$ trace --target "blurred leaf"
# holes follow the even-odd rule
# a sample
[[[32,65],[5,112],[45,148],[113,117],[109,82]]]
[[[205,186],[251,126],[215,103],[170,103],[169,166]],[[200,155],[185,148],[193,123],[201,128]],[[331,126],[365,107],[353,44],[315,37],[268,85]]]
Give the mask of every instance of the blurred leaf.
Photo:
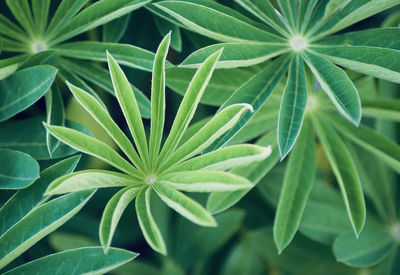
[[[127,29],[131,16],[130,12],[129,14],[125,15],[110,22],[104,25],[102,29],[102,38],[104,42],[118,43],[121,39],[125,33]]]

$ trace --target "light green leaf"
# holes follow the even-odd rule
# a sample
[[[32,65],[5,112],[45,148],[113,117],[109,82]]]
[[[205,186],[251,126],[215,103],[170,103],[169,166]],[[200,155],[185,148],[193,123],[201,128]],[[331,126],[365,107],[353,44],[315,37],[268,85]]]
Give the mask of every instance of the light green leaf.
[[[178,191],[172,188],[165,184],[155,181],[152,186],[162,200],[170,207],[183,216],[194,223],[203,226],[209,226],[213,227],[217,226],[216,222],[212,215],[203,208],[200,204]]]
[[[278,162],[280,158],[279,149],[278,151],[276,136],[276,130],[273,130],[259,139],[256,144],[260,146],[266,146],[268,145],[272,147],[272,151],[269,157],[260,162],[241,167],[237,167],[231,170],[231,173],[245,177],[253,183],[253,186],[260,181]],[[230,192],[217,192],[211,193],[208,199],[207,204],[207,208],[211,213],[215,214],[223,211],[230,207],[236,203],[248,193],[252,188]]]
[[[115,59],[119,64],[133,68],[148,71],[152,71],[154,57],[154,53],[144,49],[129,44],[111,43],[88,41],[84,41],[82,42],[75,42],[67,43],[54,47],[53,48],[62,56],[78,59],[90,60],[103,62],[107,61],[106,51],[108,51]],[[173,66],[167,61],[167,67]]]
[[[125,15],[110,22],[104,25],[102,29],[102,38],[103,42],[105,42],[118,43],[121,39],[125,33],[127,29],[131,16],[130,12],[129,14]]]
[[[46,121],[48,124],[60,126],[64,126],[64,120],[65,120],[63,100],[62,101],[61,93],[56,85],[48,91],[45,96],[46,110]],[[54,137],[48,132],[46,130],[46,137],[48,152],[51,157],[53,153],[59,145],[59,140]]]
[[[50,0],[32,0],[32,8],[34,27],[35,35],[42,36],[46,28],[49,11],[50,4]]]
[[[114,167],[129,174],[137,175],[137,169],[124,159],[113,149],[108,145],[101,141],[95,138],[91,137],[76,130],[69,128],[65,127],[55,126],[48,125],[44,123],[44,125],[49,132],[54,136],[64,143],[84,153],[94,156]]]
[[[0,237],[0,243],[4,244],[0,248],[0,269],[9,263],[44,237],[55,230],[76,214],[88,201],[94,193],[94,191],[82,191],[57,198],[36,208],[16,224]],[[24,231],[24,235],[20,233]]]
[[[68,87],[76,99],[80,104],[96,121],[108,134],[116,143],[126,155],[129,159],[137,168],[141,168],[142,164],[140,159],[130,141],[118,126],[113,120],[104,107],[93,97],[87,93],[83,90],[67,82]]]
[[[159,164],[171,154],[179,143],[191,120],[192,119],[198,105],[201,97],[211,77],[218,59],[223,51],[219,50],[208,57],[207,59],[197,71],[190,83],[186,93],[180,105],[175,118],[169,134],[164,144],[159,156],[158,161]]]
[[[394,121],[400,122],[400,100],[396,99],[374,99],[370,100],[363,100],[362,103],[363,108],[362,111],[364,116],[369,117],[386,119]]]
[[[229,173],[220,171],[185,171],[183,172],[175,172],[167,173],[156,179],[158,183],[159,182],[170,186],[175,189],[188,192],[219,192],[234,191],[247,188],[252,187],[251,182],[246,179],[246,178]]]
[[[214,71],[213,76],[209,82],[200,100],[201,103],[214,106],[220,106],[233,94],[235,90],[248,80],[253,74],[247,70],[241,69],[222,69]],[[184,95],[191,80],[195,72],[194,69],[172,68],[166,71],[166,82],[168,87],[182,96]]]
[[[318,2],[318,0],[311,0],[307,1],[299,1],[299,15],[298,15],[300,27],[300,33],[304,33],[305,31],[308,27],[311,17],[313,13],[314,9]]]
[[[169,47],[170,44],[171,32],[164,37],[158,48],[154,60],[152,79],[151,94],[151,123],[150,127],[149,150],[149,155],[152,167],[156,165],[161,143],[163,133],[165,117],[165,110],[166,106],[165,99],[165,62]]]
[[[270,146],[266,147],[262,147],[257,145],[247,144],[242,144],[240,145],[235,145],[224,147],[212,152],[190,159],[170,169],[169,172],[189,171],[202,170],[228,170],[233,168],[238,167],[246,166],[254,162],[258,162],[264,160],[270,155],[272,150]]]
[[[127,186],[116,193],[108,202],[103,212],[101,220],[99,229],[99,233],[100,241],[106,254],[107,254],[110,248],[111,242],[120,219],[122,215],[126,208],[129,204],[136,196],[139,192],[141,188],[130,187],[132,186]]]
[[[285,22],[283,22],[282,17],[277,10],[273,6],[270,1],[258,0],[235,0],[238,4],[258,18],[285,36],[289,35]],[[300,2],[305,2],[304,0]]]
[[[25,61],[28,57],[27,53],[22,55],[18,55],[13,57],[0,59],[0,81],[6,78],[16,72],[21,62]]]
[[[0,121],[3,121],[11,117],[27,108],[34,103],[41,97],[42,97],[51,85],[56,75],[57,70],[53,67],[46,65],[41,65],[39,66],[31,67],[18,72],[7,78],[0,81]]]
[[[5,274],[9,275],[26,274],[56,274],[63,273],[71,275],[88,274],[104,274],[134,259],[138,254],[129,251],[116,248],[111,248],[105,255],[101,247],[87,247],[85,248],[81,248],[69,250],[49,255],[38,259],[18,267],[7,272]]]
[[[242,115],[244,113],[247,111],[252,111],[251,105],[246,104],[235,104],[227,107],[218,113],[184,144],[182,145],[172,154],[166,160],[161,167],[166,168],[170,167],[175,164],[178,164],[183,161],[190,158],[195,155],[199,153],[210,145],[217,139],[235,125]]]
[[[187,28],[191,30],[214,39],[226,42],[246,42],[250,43],[269,42],[283,42],[284,40],[280,37],[274,34],[265,31],[248,23],[234,16],[230,13],[223,12],[212,7],[208,3],[208,1],[203,1],[197,3],[189,1],[173,1],[169,0],[153,4],[158,8],[167,13],[177,20]],[[209,20],[209,18],[213,18],[213,20]]]
[[[14,150],[21,151],[28,154],[38,160],[45,160],[53,158],[59,158],[71,155],[77,152],[76,150],[61,142],[53,153],[51,158],[47,147],[46,136],[46,129],[44,128],[42,122],[46,119],[43,117],[33,117],[35,118],[24,119],[16,121],[8,121],[0,124],[0,148],[4,148]],[[90,135],[90,132],[80,124],[66,120],[66,126],[87,134]]]
[[[109,69],[115,92],[117,98],[135,143],[140,156],[145,167],[148,167],[149,163],[149,159],[147,142],[143,124],[136,99],[129,82],[126,77],[124,73],[114,58],[107,52],[108,63]]]
[[[366,18],[399,4],[399,0],[361,0],[357,1],[347,1],[345,5],[326,21],[320,29],[313,29],[317,31],[314,35],[312,31],[309,35],[313,34],[313,39],[317,39],[339,31]]]
[[[13,195],[0,209],[0,236],[2,235],[23,218],[27,216],[32,209],[36,207],[41,203],[48,199],[44,194],[46,188],[52,181],[61,176],[72,172],[75,168],[81,156],[75,156],[61,161],[51,166],[40,173],[40,178],[36,180],[33,184],[26,188],[20,190]]]
[[[30,156],[22,152],[5,149],[0,149],[0,154],[2,162],[2,165],[0,165],[0,189],[16,189],[23,188],[29,185],[36,179],[39,177],[39,166],[37,162]]]
[[[306,59],[305,60],[324,91],[328,96],[338,110],[340,114],[357,126],[359,125],[361,117],[361,105],[358,93],[354,85],[344,71],[330,62],[330,61],[320,56],[307,51],[305,54]]]
[[[364,230],[356,240],[351,233],[343,234],[336,239],[333,245],[333,250],[338,261],[339,261],[351,266],[358,267],[371,266],[376,264],[383,260],[392,250],[396,245],[394,238],[392,237],[390,233],[380,226],[367,226]]]
[[[46,30],[45,37],[47,41],[53,38],[60,33],[61,29],[68,24],[75,15],[89,0],[64,0],[60,2],[60,3]]]
[[[284,56],[270,63],[262,70],[256,74],[235,91],[233,95],[219,108],[221,109],[232,104],[239,103],[249,103],[253,108],[254,112],[247,112],[234,127],[213,143],[207,150],[208,152],[221,147],[225,144],[242,129],[264,104],[280,81],[286,72],[289,63],[287,57]]]
[[[348,0],[330,0],[327,4],[325,8],[325,18],[328,18],[336,12],[342,8],[347,4]]]
[[[296,33],[297,32],[299,28],[298,19],[298,7],[297,5],[298,1],[294,0],[279,0],[277,1],[284,17],[288,22],[292,33]]]
[[[92,89],[81,80],[80,79],[76,79],[77,77],[74,73],[78,75],[82,78],[102,88],[106,91],[115,96],[115,92],[113,88],[113,84],[110,78],[108,71],[100,67],[95,65],[91,62],[87,62],[82,60],[77,61],[75,60],[69,60],[63,59],[61,65],[63,69],[63,73],[66,76],[66,80],[82,88],[86,91],[89,91],[92,95],[96,97],[99,102],[101,101],[98,96],[95,92],[91,92]],[[131,87],[135,95],[139,108],[142,117],[146,118],[150,118],[150,102],[148,98],[138,89],[135,86],[131,85]],[[69,72],[66,75],[65,72]]]
[[[153,16],[155,24],[159,32],[163,37],[167,35],[170,31],[171,33],[171,46],[175,51],[180,52],[182,51],[182,40],[181,31],[178,25],[173,24],[169,21],[157,16]]]
[[[289,74],[285,90],[281,102],[278,121],[278,143],[281,156],[281,159],[285,158],[288,153],[290,152],[294,145],[302,127],[304,113],[307,102],[307,91],[306,78],[303,60],[298,54],[292,60],[289,70]]]
[[[299,227],[307,201],[313,186],[316,173],[316,156],[315,143],[312,130],[311,122],[306,118],[297,142],[291,153],[288,165],[286,168],[284,182],[281,191],[274,222],[274,240],[280,254],[286,246],[288,246],[294,237]]]
[[[18,26],[12,22],[6,17],[2,14],[0,14],[0,34],[4,36],[8,37],[12,39],[15,39],[21,42],[25,42],[27,41],[27,37],[23,30]]]
[[[138,219],[140,227],[147,242],[154,250],[166,256],[167,252],[166,247],[160,231],[151,213],[150,206],[150,201],[152,188],[142,188],[137,197],[135,205]]]
[[[356,128],[339,117],[326,113],[326,117],[330,123],[342,133],[356,143],[363,147],[367,150],[374,154],[382,161],[398,172],[400,173],[400,146],[391,140],[373,130],[368,128],[364,126],[360,126]]]
[[[289,51],[288,44],[278,43],[262,43],[258,44],[240,43],[220,43],[205,47],[190,54],[179,66],[183,68],[196,68],[202,64],[209,55],[219,49],[224,48],[223,52],[215,68],[230,68],[245,67],[261,63]]]
[[[30,67],[40,65],[50,65],[56,67],[58,67],[59,56],[57,52],[55,51],[49,50],[45,50],[47,51],[42,51],[30,56],[19,65],[18,69],[21,70]]]
[[[46,195],[50,195],[61,194],[80,191],[100,188],[113,187],[129,186],[134,187],[139,186],[143,183],[137,177],[116,172],[109,171],[103,170],[85,170],[83,171],[75,172],[58,178],[51,183],[48,187],[46,191]]]
[[[141,7],[146,4],[150,2],[150,0],[103,0],[92,4],[80,12],[69,21],[65,26],[59,30],[59,35],[49,42],[53,45],[59,43],[79,34],[89,30],[113,20]]]
[[[32,39],[34,35],[34,31],[33,27],[34,27],[32,15],[28,1],[29,0],[6,0],[6,3],[8,7],[11,11],[12,13],[19,23],[29,35]]]
[[[364,226],[366,215],[365,203],[359,177],[355,165],[349,152],[345,145],[339,136],[329,124],[320,118],[313,115],[313,123],[321,143],[324,149],[331,167],[338,183],[343,197],[347,212],[353,228],[355,235],[358,236]]]

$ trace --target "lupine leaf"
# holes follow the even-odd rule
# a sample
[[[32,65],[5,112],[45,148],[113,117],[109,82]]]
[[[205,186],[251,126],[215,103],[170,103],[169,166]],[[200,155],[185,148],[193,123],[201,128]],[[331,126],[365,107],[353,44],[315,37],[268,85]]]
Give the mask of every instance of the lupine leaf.
[[[339,185],[345,204],[347,212],[353,228],[355,235],[358,236],[363,228],[365,222],[366,214],[365,203],[359,177],[355,165],[347,148],[339,136],[327,122],[319,118],[313,116],[313,124],[317,132],[318,136],[327,156],[331,167]]]
[[[83,190],[88,190],[100,188],[111,187],[131,186],[132,187],[141,186],[141,181],[137,177],[120,173],[103,170],[82,170],[84,171],[75,172],[58,178],[51,183],[48,187],[46,191],[47,195],[63,194],[64,193],[77,192]]]
[[[285,176],[278,205],[274,225],[274,239],[278,249],[279,253],[291,242],[298,229],[309,195],[313,186],[316,173],[315,147],[315,143],[313,135],[311,122],[306,118],[297,142],[290,155],[288,166],[286,168]]]
[[[289,70],[289,74],[288,79],[281,103],[280,107],[278,123],[278,144],[282,160],[290,152],[294,145],[302,127],[303,117],[307,101],[307,90],[305,70],[303,62],[300,56],[296,55],[292,60]]]
[[[307,51],[305,54],[307,63],[324,91],[328,96],[341,114],[355,125],[359,125],[361,117],[361,105],[357,90],[345,72],[333,64],[328,60],[320,56]]]
[[[82,191],[57,198],[36,208],[16,224],[0,237],[0,242],[3,244],[0,249],[0,268],[4,267],[14,259],[32,246],[45,236],[55,230],[76,214],[87,202],[91,197],[95,191]],[[20,233],[24,231],[24,235]]]
[[[101,141],[95,138],[89,136],[80,132],[66,127],[54,126],[44,124],[47,130],[54,136],[63,142],[72,147],[82,152],[89,154],[98,158],[112,166],[125,172],[129,174],[136,174],[137,170],[130,163],[124,159],[113,149],[108,145]]]
[[[204,226],[209,226],[214,227],[217,225],[215,220],[210,213],[206,210],[198,203],[180,192],[165,184],[157,182],[152,183],[154,189],[160,197],[167,205],[186,218],[194,223]]]
[[[32,0],[32,6],[33,20],[35,28],[35,32],[38,36],[42,35],[46,27],[50,4],[50,0]]]
[[[167,173],[158,178],[157,177],[157,181],[170,186],[171,187],[178,190],[190,192],[215,192],[234,191],[251,187],[253,185],[246,178],[229,173],[225,172],[217,171],[184,171],[182,172],[173,172]]]
[[[129,14],[125,15],[110,22],[104,25],[102,29],[102,38],[103,42],[105,42],[118,43],[121,39],[125,33],[127,29],[131,16],[130,12]]]
[[[6,0],[7,5],[11,11],[12,13],[19,23],[30,36],[33,37],[34,33],[33,25],[34,27],[32,15],[28,1],[29,0]]]
[[[154,21],[159,32],[163,37],[169,33],[171,30],[171,47],[178,52],[182,52],[182,39],[180,27],[176,25],[171,23],[170,21],[166,20],[161,17],[154,16]]]
[[[100,224],[99,231],[100,241],[103,247],[104,251],[108,254],[110,248],[111,242],[120,219],[123,213],[128,205],[137,195],[141,188],[130,187],[132,186],[127,186],[116,193],[108,202],[103,212]]]
[[[86,248],[81,248],[69,250],[49,255],[38,259],[18,267],[7,272],[4,274],[11,275],[24,274],[28,273],[39,274],[50,274],[65,273],[70,275],[87,274],[103,274],[120,266],[134,259],[139,254],[125,250],[114,248],[110,249],[106,255],[101,247],[84,247]]]
[[[3,121],[24,110],[37,101],[46,92],[53,82],[56,74],[56,69],[48,65],[41,65],[39,66],[31,67],[18,72],[7,78],[0,81],[0,121]]]
[[[56,85],[48,91],[45,96],[46,110],[47,115],[46,117],[46,121],[48,124],[60,126],[64,126],[65,117],[64,112],[64,107],[62,98],[59,90]],[[48,152],[51,157],[53,153],[59,145],[60,141],[52,136],[49,132],[46,132],[46,137]]]
[[[27,154],[17,151],[5,149],[0,149],[0,153],[2,164],[0,167],[0,189],[17,189],[26,187],[39,177],[39,165],[32,157]]]
[[[287,20],[290,26],[293,33],[297,31],[298,31],[298,9],[297,5],[298,1],[294,0],[278,0],[278,3],[283,14],[285,19]]]
[[[364,116],[369,117],[379,118],[391,120],[400,122],[400,100],[396,99],[374,99],[370,100],[363,100],[362,103],[363,108],[362,110]]]
[[[2,14],[0,14],[0,34],[7,37],[18,40],[18,41],[23,42],[27,40],[26,33],[25,35],[24,31]]]
[[[193,116],[199,103],[201,97],[213,73],[215,66],[221,54],[221,49],[208,57],[207,59],[197,71],[194,76],[180,105],[175,118],[169,134],[163,146],[158,159],[158,163],[160,163],[173,151],[179,143]]]
[[[156,251],[164,255],[167,255],[166,247],[164,242],[160,231],[151,213],[150,206],[151,188],[143,188],[139,193],[136,199],[136,211],[141,229],[148,244]]]

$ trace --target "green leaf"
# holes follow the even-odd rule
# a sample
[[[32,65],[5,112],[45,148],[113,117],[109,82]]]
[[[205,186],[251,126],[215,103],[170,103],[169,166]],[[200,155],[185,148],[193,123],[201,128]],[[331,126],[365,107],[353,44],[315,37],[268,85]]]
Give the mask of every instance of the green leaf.
[[[82,152],[96,157],[114,167],[129,174],[137,175],[137,169],[124,159],[113,149],[108,145],[101,141],[95,138],[91,137],[76,130],[70,128],[58,126],[54,126],[48,125],[44,123],[44,125],[49,132],[54,136],[64,143]]]
[[[46,110],[47,115],[46,120],[47,123],[52,125],[63,126],[65,120],[63,100],[62,101],[61,93],[56,85],[48,91],[45,96]],[[59,140],[55,138],[48,132],[46,132],[46,138],[48,151],[50,156],[51,156],[59,145]]]
[[[137,9],[150,2],[150,0],[103,0],[92,4],[80,12],[69,21],[64,27],[60,29],[58,36],[50,40],[51,45],[57,44],[70,38],[101,25],[107,23],[112,20],[122,16],[129,13],[134,10]]]
[[[48,199],[48,198],[43,195],[47,187],[52,181],[61,176],[72,172],[75,168],[81,156],[74,156],[59,162],[51,166],[40,173],[40,178],[36,180],[33,184],[26,188],[20,190],[13,195],[0,209],[0,236],[2,235],[23,218],[34,208]]]
[[[216,222],[211,214],[204,209],[200,204],[178,191],[172,188],[165,184],[155,181],[152,186],[162,200],[170,207],[183,216],[194,223],[203,226],[209,226],[213,227],[217,226]]]
[[[26,42],[27,40],[26,34],[24,32],[21,28],[12,22],[6,17],[2,14],[0,14],[0,34],[7,37],[18,40],[18,41],[22,42]]]
[[[33,27],[34,27],[32,15],[28,1],[29,0],[6,0],[7,5],[18,22],[24,29],[29,35],[32,39],[34,35],[34,31]]]
[[[28,55],[26,54],[22,54],[24,55],[18,55],[13,57],[0,59],[0,81],[6,78],[16,72],[21,62],[22,62],[28,58]]]
[[[103,42],[105,42],[118,43],[121,39],[125,33],[127,29],[131,16],[131,14],[127,14],[108,23],[103,26],[102,31],[102,38]]]
[[[154,250],[164,255],[168,254],[167,253],[166,247],[160,231],[151,213],[150,206],[150,201],[152,188],[142,188],[137,197],[135,205],[138,219],[140,227],[147,242]]]
[[[58,34],[59,34],[62,28],[68,24],[75,15],[89,0],[64,0],[60,2],[60,3],[46,30],[46,32],[44,36],[46,39],[48,41]]]
[[[18,72],[7,78],[0,81],[0,122],[5,120],[24,110],[37,101],[49,88],[53,82],[57,71],[55,68],[47,65],[41,65],[39,66],[31,67]]]
[[[213,3],[210,1],[202,1],[198,3],[187,1],[173,1],[169,0],[153,4],[158,8],[167,13],[191,30],[214,39],[226,42],[246,42],[250,43],[267,42],[285,42],[282,38],[274,34],[267,32],[244,21],[232,15],[228,8],[225,12],[209,6]],[[213,18],[213,20],[208,19]]]
[[[359,125],[361,117],[361,105],[358,93],[354,85],[344,71],[333,64],[325,58],[310,52],[305,52],[306,62],[324,91],[328,96],[338,110],[340,114],[357,126]]]
[[[4,148],[8,149],[21,151],[30,155],[37,160],[45,160],[53,158],[59,158],[71,155],[77,152],[76,150],[62,143],[58,146],[50,157],[46,140],[46,129],[44,128],[42,123],[45,119],[43,116],[15,121],[8,121],[0,124],[0,148]],[[90,132],[80,124],[66,120],[66,126],[87,134],[90,135]]]
[[[156,179],[160,183],[166,184],[175,189],[188,192],[215,192],[234,191],[248,188],[252,186],[251,182],[246,179],[246,178],[229,173],[225,172],[217,171],[186,171],[182,172],[173,172],[167,173]]]
[[[285,36],[289,35],[286,24],[283,21],[281,16],[271,3],[270,1],[256,0],[235,0],[238,4],[258,18],[265,23],[269,25],[280,33]],[[305,2],[304,0],[300,2]]]
[[[239,103],[249,103],[253,108],[254,112],[247,112],[234,127],[213,143],[207,150],[209,152],[221,147],[225,144],[242,129],[264,104],[280,81],[286,72],[289,63],[286,56],[284,56],[274,61],[270,62],[265,68],[256,74],[235,91],[233,95],[219,108],[221,109],[232,104]]]
[[[169,134],[163,146],[158,159],[158,163],[160,163],[173,152],[179,143],[193,116],[199,103],[201,97],[211,77],[218,59],[221,54],[221,49],[208,57],[207,59],[197,71],[190,83],[186,93],[179,107]]]
[[[93,97],[87,93],[83,90],[67,82],[68,87],[73,94],[75,98],[84,109],[89,112],[92,117],[107,133],[115,142],[128,157],[131,162],[138,168],[142,168],[142,163],[133,146],[128,138],[113,120],[104,107]]]
[[[152,167],[156,165],[158,155],[160,149],[164,126],[165,116],[165,110],[166,106],[165,99],[165,62],[169,47],[171,34],[169,32],[164,38],[158,47],[154,61],[152,78],[151,95],[151,123],[150,127],[149,150],[149,155]]]
[[[212,152],[190,159],[170,169],[169,172],[189,171],[202,170],[228,170],[233,168],[238,167],[246,166],[254,162],[258,162],[263,160],[267,158],[271,153],[271,146],[263,147],[255,145],[249,144],[243,144],[239,145],[235,145],[224,147]]]
[[[188,56],[179,66],[183,68],[196,68],[202,64],[209,55],[219,49],[224,48],[223,52],[215,68],[230,68],[245,67],[261,63],[289,51],[289,48],[287,44],[279,43],[261,43],[257,44],[241,43],[219,43],[199,49]]]
[[[81,248],[69,250],[49,255],[38,259],[18,267],[6,273],[7,275],[28,274],[26,273],[35,274],[52,274],[63,273],[71,275],[86,274],[104,274],[134,259],[139,254],[125,250],[114,248],[110,249],[107,254],[104,254],[101,247],[88,247],[84,248]]]
[[[149,159],[147,142],[143,124],[136,99],[129,82],[126,77],[124,73],[114,58],[107,52],[109,70],[110,72],[116,96],[125,118],[137,148],[139,155],[141,158],[145,167],[149,165]]]
[[[99,229],[99,233],[100,241],[104,250],[107,255],[110,248],[111,242],[120,219],[123,213],[128,205],[136,196],[139,192],[141,188],[130,187],[132,186],[127,186],[116,193],[108,202],[103,212],[101,220]]]
[[[373,130],[368,128],[364,126],[360,126],[356,128],[339,117],[327,113],[326,117],[330,123],[342,133],[356,143],[377,156],[379,160],[384,162],[392,168],[398,172],[400,172],[400,146],[391,140]]]
[[[298,1],[294,0],[279,0],[277,1],[284,17],[288,22],[290,26],[292,32],[294,33],[299,30],[298,19],[298,7],[297,5]]]
[[[222,135],[234,126],[243,114],[247,111],[252,111],[251,105],[245,104],[235,104],[227,107],[218,113],[208,122],[195,134],[185,143],[182,145],[173,153],[166,160],[161,167],[166,168],[170,167],[175,164],[178,164],[183,161],[199,153],[206,148]]]
[[[314,35],[312,31],[309,35],[313,35],[313,39],[317,39],[339,31],[362,20],[380,12],[387,9],[399,4],[398,0],[361,0],[357,1],[349,1],[339,10],[326,21],[320,29],[314,29],[318,31]]]
[[[32,0],[32,10],[33,16],[34,28],[36,35],[41,36],[42,36],[46,28],[49,11],[50,4],[50,0]]]
[[[30,56],[19,65],[18,69],[21,70],[30,67],[40,65],[50,65],[56,67],[58,66],[59,55],[56,51],[48,50],[44,51],[42,51]]]
[[[309,1],[300,1],[299,4],[299,15],[298,15],[300,27],[300,33],[305,33],[305,31],[308,27],[311,17],[313,13],[314,9],[318,2],[318,0],[311,0]]]
[[[81,42],[76,42],[66,43],[53,48],[62,56],[71,58],[106,62],[107,58],[106,51],[108,51],[115,59],[119,64],[133,68],[148,71],[152,71],[154,57],[154,53],[151,52],[142,48],[127,44],[98,42],[92,41],[85,41]],[[168,61],[168,67],[172,66]]]
[[[16,224],[0,237],[0,242],[3,244],[0,249],[0,269],[6,265],[44,237],[55,230],[76,214],[84,206],[94,193],[93,191],[82,191],[57,198],[36,208]],[[20,233],[24,231],[24,235]]]
[[[280,254],[286,246],[290,244],[299,227],[307,201],[313,186],[316,173],[316,156],[315,143],[312,130],[311,122],[306,118],[297,142],[292,151],[286,171],[284,181],[281,192],[274,223],[274,240]]]
[[[254,186],[257,183],[279,162],[280,156],[277,144],[276,135],[276,129],[268,133],[259,139],[256,144],[260,146],[265,146],[269,145],[272,147],[272,151],[269,157],[260,162],[241,167],[237,167],[231,170],[232,173],[245,177],[253,183]],[[207,208],[211,213],[215,214],[223,211],[230,207],[236,203],[248,193],[252,188],[230,192],[215,192],[210,195],[207,202]]]
[[[233,94],[235,90],[248,80],[252,75],[252,73],[243,69],[222,69],[214,71],[213,76],[209,82],[200,100],[201,103],[214,106],[220,106]],[[172,68],[166,71],[166,82],[168,87],[183,96],[186,91],[190,81],[196,71],[192,69]]]
[[[39,166],[37,162],[30,156],[22,152],[5,149],[0,149],[0,155],[2,160],[2,164],[0,167],[0,189],[16,189],[23,188],[29,185],[36,179],[39,177]]]
[[[365,203],[359,177],[355,165],[349,152],[345,145],[339,136],[327,122],[318,117],[313,117],[313,124],[326,154],[341,191],[349,218],[351,222],[355,235],[358,237],[365,223],[366,214]]]
[[[289,70],[289,74],[285,90],[281,102],[278,121],[278,143],[281,156],[281,159],[285,158],[288,153],[290,152],[294,145],[302,127],[304,113],[307,102],[307,91],[306,78],[303,60],[298,54],[292,60]]]
[[[166,20],[161,17],[155,16],[153,16],[155,24],[159,32],[163,37],[167,35],[170,31],[171,33],[171,46],[175,51],[180,52],[182,51],[182,39],[180,27]]]
[[[374,99],[370,100],[363,100],[362,103],[363,108],[362,111],[364,116],[369,117],[386,119],[394,121],[400,122],[400,100],[396,99]]]
[[[111,171],[101,170],[85,170],[83,171],[75,172],[58,178],[51,183],[48,187],[46,191],[46,195],[54,195],[93,189],[111,187],[131,186],[132,187],[140,186],[142,184],[138,178],[134,176]]]
[[[83,81],[77,78],[76,74],[71,76],[71,74],[75,73],[81,77],[99,86],[114,96],[115,96],[115,92],[113,88],[113,84],[110,78],[108,71],[100,67],[95,65],[90,62],[82,61],[69,60],[63,59],[61,65],[63,68],[63,73],[68,72],[66,75],[66,80],[67,80],[75,85],[80,87],[89,92],[96,97],[99,102],[101,101],[96,93],[92,92],[90,87],[86,85],[83,88]],[[148,98],[139,90],[135,86],[131,85],[131,87],[135,95],[139,108],[142,117],[146,118],[150,118],[150,102]]]
[[[351,266],[358,267],[371,266],[376,264],[383,260],[393,249],[396,245],[395,241],[391,234],[386,229],[381,226],[367,226],[364,230],[356,240],[351,233],[343,234],[336,239],[333,245],[333,250],[338,261],[339,261]]]

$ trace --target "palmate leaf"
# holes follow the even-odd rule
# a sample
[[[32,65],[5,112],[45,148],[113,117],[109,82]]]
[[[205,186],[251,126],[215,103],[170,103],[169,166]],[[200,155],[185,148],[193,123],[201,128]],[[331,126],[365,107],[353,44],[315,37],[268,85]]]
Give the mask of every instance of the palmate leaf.
[[[311,120],[306,118],[305,122],[295,147],[293,148],[285,174],[284,182],[282,187],[274,223],[274,239],[278,249],[279,253],[291,242],[299,226],[307,200],[312,189],[316,173],[315,146],[315,142],[313,138]]]
[[[288,21],[290,28],[293,33],[299,30],[298,20],[297,3],[299,1],[293,0],[279,0],[276,2],[278,2],[280,9],[286,20]]]
[[[81,248],[69,250],[49,255],[20,266],[4,273],[8,275],[13,275],[30,273],[39,274],[56,274],[61,272],[72,275],[85,274],[102,274],[112,270],[134,259],[139,254],[125,250],[114,248],[110,249],[106,255],[101,247],[84,247],[86,248]]]
[[[34,28],[36,35],[42,35],[45,30],[47,23],[50,5],[50,0],[32,0],[32,12],[33,16]]]
[[[35,36],[34,35],[34,31],[33,27],[34,27],[32,15],[28,1],[29,0],[6,0],[7,5],[18,22],[24,29],[29,35],[31,37]]]
[[[359,177],[355,165],[349,152],[344,143],[328,122],[318,117],[313,117],[313,124],[316,130],[319,139],[324,149],[329,161],[331,167],[339,185],[345,204],[347,212],[353,228],[355,235],[358,236],[363,228],[365,222],[366,214],[365,203]]]
[[[396,99],[370,99],[362,101],[363,110],[363,116],[369,117],[380,118],[400,122],[400,100]]]

